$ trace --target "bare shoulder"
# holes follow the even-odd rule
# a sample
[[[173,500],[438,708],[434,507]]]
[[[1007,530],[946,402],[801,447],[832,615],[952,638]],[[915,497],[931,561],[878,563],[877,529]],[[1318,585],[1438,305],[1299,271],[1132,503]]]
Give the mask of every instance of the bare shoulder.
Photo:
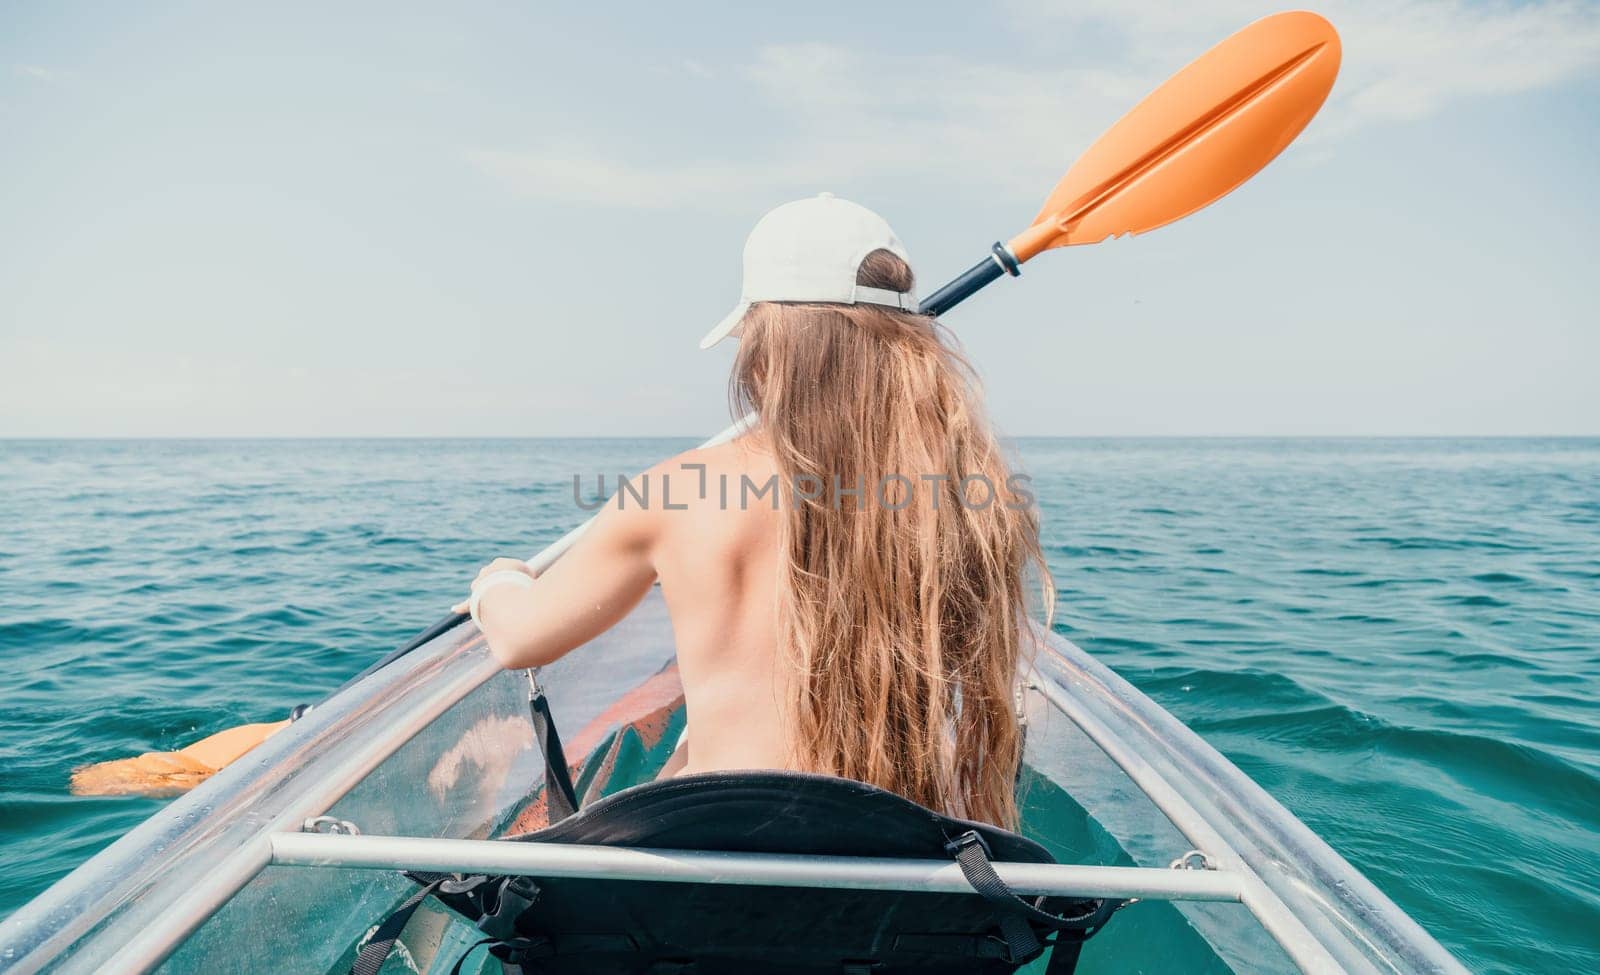
[[[631,495],[620,499],[625,506],[636,510],[639,526],[659,538],[692,539],[739,535],[750,530],[742,516],[751,506],[741,501],[755,491],[757,498],[776,497],[776,467],[760,441],[747,437],[725,444],[686,451],[658,463],[638,476],[639,485]]]
[[[770,455],[764,439],[758,431],[752,431],[734,439],[714,446],[694,448],[667,460],[664,464],[704,464],[715,467],[738,468],[770,464]]]
[[[650,479],[675,503],[709,499],[715,496],[723,479],[731,479],[735,484],[740,477],[766,476],[776,470],[773,460],[759,439],[748,435],[727,443],[689,450],[661,462],[647,472]]]
[[[714,511],[723,484],[731,480],[736,486],[741,473],[760,468],[764,454],[742,441],[689,450],[668,458],[637,474],[618,476],[614,492],[598,507],[593,532],[623,545],[651,547],[669,526],[683,523],[677,513]]]

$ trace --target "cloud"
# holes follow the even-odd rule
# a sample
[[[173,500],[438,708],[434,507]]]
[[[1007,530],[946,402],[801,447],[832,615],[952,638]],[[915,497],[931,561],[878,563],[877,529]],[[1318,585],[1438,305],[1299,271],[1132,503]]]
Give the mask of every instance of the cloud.
[[[571,203],[644,209],[662,209],[716,202],[727,203],[759,191],[781,177],[785,170],[724,161],[669,163],[634,162],[617,158],[585,144],[575,143],[529,151],[467,149],[465,159],[522,197]],[[791,166],[787,171],[796,179],[804,174]]]
[[[1595,72],[1600,65],[1600,5],[1562,0],[1525,2],[1445,0],[1326,0],[1316,8],[1339,29],[1343,45],[1342,73],[1326,110],[1308,135],[1327,139],[1378,122],[1421,119],[1459,100],[1483,96],[1510,95],[1551,87]],[[1047,33],[1050,27],[1094,26],[1113,32],[1139,52],[1140,66],[1162,61],[1168,73],[1231,31],[1278,8],[1279,4],[1240,0],[1216,0],[1203,6],[1158,0],[1014,0],[1009,10],[1018,26]]]
[[[1044,156],[1054,159],[1098,133],[1095,117],[1137,95],[1113,72],[1090,68],[1023,68],[971,62],[944,55],[889,55],[826,44],[764,46],[743,75],[786,120],[795,137],[789,151],[809,151],[818,164],[893,171],[934,167],[948,174],[970,174],[974,166],[1006,177],[1009,161]]]
[[[13,66],[13,73],[18,76],[31,79],[46,84],[59,84],[71,79],[70,73],[32,64],[18,64]]]
[[[600,205],[657,207],[718,202],[737,207],[798,183],[808,186],[869,178],[913,178],[967,186],[977,171],[998,194],[1032,199],[1060,167],[1154,86],[1222,37],[1278,6],[1253,0],[1220,0],[1202,8],[1174,0],[1014,0],[1006,9],[1018,56],[1001,63],[937,53],[900,54],[832,42],[764,45],[724,83],[741,85],[781,124],[765,143],[752,142],[742,156],[710,155],[687,160],[628,160],[580,141],[515,151],[482,149],[467,153],[470,161],[523,196]],[[1600,6],[1576,2],[1472,3],[1461,0],[1330,0],[1320,7],[1339,29],[1345,46],[1342,73],[1328,106],[1307,133],[1308,157],[1326,158],[1350,132],[1372,125],[1423,118],[1463,99],[1541,90],[1593,73],[1600,62]]]
[[[683,58],[680,62],[680,67],[686,74],[699,79],[707,80],[714,77],[714,72],[702,62],[693,58]]]
[[[714,155],[685,159],[633,158],[601,148],[598,140],[568,139],[528,149],[473,148],[464,157],[477,168],[524,198],[623,207],[717,206],[741,211],[770,202],[775,193],[908,174],[970,186],[976,173],[1000,192],[1036,197],[1039,185],[1141,93],[1103,70],[1005,69],[934,55],[884,55],[829,43],[762,46],[734,77],[779,124],[769,140],[752,140],[742,158]],[[1062,113],[1062,91],[1077,91],[1073,113]],[[1089,102],[1103,106],[1101,111],[1084,111]]]

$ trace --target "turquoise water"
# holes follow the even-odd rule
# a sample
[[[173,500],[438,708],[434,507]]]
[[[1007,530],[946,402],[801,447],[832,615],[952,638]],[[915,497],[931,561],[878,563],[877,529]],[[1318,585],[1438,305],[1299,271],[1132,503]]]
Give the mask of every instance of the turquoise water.
[[[1027,440],[1018,445],[1043,507],[1047,549],[1064,600],[1057,625],[1195,728],[1342,852],[1476,971],[1566,971],[1600,967],[1600,440],[1385,441]],[[292,704],[314,700],[438,615],[485,556],[529,553],[576,520],[570,477],[636,470],[687,441],[0,442],[0,770],[0,914],[7,913],[162,804],[158,800],[72,798],[64,783],[77,765],[181,744],[235,722],[278,718]]]

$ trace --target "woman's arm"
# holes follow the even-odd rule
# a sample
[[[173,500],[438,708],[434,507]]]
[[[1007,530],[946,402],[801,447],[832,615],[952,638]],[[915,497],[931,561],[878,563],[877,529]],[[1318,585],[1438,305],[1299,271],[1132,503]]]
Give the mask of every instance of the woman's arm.
[[[627,615],[648,592],[656,577],[652,556],[656,538],[655,513],[642,507],[616,508],[612,502],[602,511],[593,524],[566,554],[528,586],[494,585],[479,596],[478,621],[494,656],[508,670],[546,665],[604,632]],[[517,566],[526,571],[525,563],[501,559],[484,569],[479,578]]]

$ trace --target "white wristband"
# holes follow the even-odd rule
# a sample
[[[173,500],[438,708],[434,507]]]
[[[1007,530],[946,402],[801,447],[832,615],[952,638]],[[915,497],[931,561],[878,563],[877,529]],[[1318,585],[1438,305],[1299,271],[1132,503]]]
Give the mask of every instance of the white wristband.
[[[526,572],[508,569],[496,571],[485,577],[473,586],[469,604],[469,613],[474,622],[481,624],[479,617],[480,601],[484,594],[496,587],[507,585],[516,585],[522,588],[532,588],[534,581]]]

